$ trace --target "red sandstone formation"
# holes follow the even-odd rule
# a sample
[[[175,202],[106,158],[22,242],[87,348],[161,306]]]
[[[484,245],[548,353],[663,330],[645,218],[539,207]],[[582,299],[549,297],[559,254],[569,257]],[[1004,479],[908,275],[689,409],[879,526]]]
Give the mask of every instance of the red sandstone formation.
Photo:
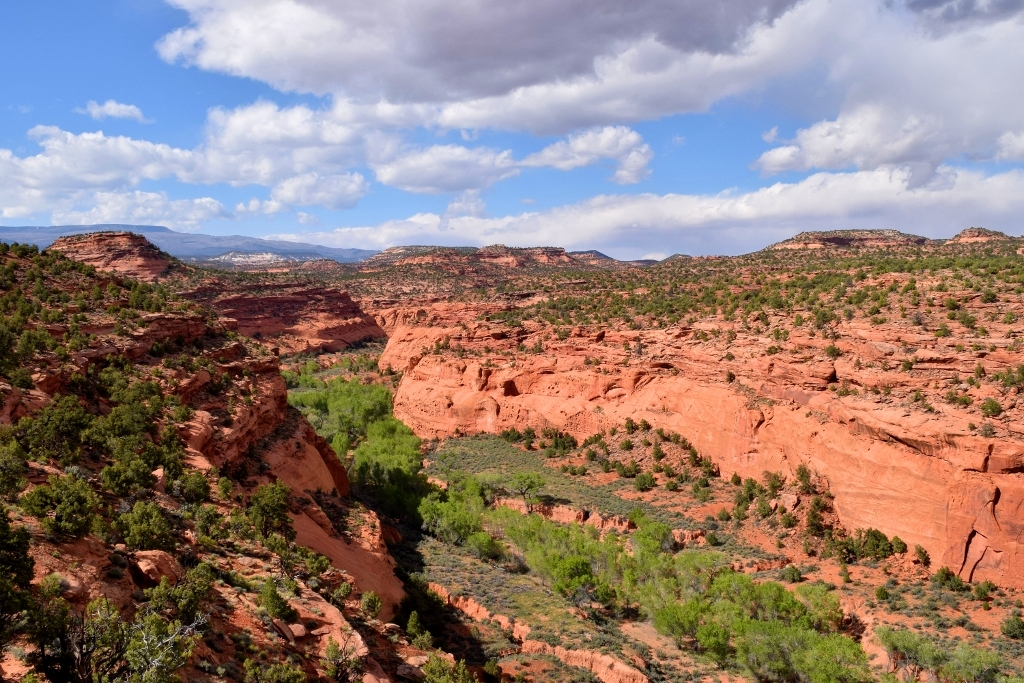
[[[81,235],[65,236],[56,240],[50,247],[71,259],[91,265],[104,272],[113,272],[145,282],[154,282],[169,273],[174,259],[153,245],[141,235],[129,232],[98,232]]]
[[[998,322],[989,323],[991,351],[959,350],[905,320],[880,329],[860,319],[845,324],[838,346],[844,354],[834,362],[821,352],[830,342],[796,328],[789,341],[794,352],[767,356],[765,342],[726,322],[660,330],[599,332],[576,328],[566,340],[546,339],[542,353],[525,353],[544,332],[534,324],[512,329],[479,320],[482,304],[460,314],[451,304],[437,304],[378,313],[391,337],[379,365],[405,372],[395,398],[395,414],[423,437],[498,431],[511,427],[554,426],[582,437],[622,424],[628,416],[682,434],[717,463],[723,476],[759,477],[766,469],[792,474],[800,463],[809,466],[833,495],[841,523],[848,529],[875,528],[927,549],[936,564],[948,565],[966,579],[1024,588],[1024,423],[1016,416],[1014,393],[997,397],[1008,409],[996,422],[999,439],[985,438],[967,427],[979,414],[934,398],[933,413],[921,409],[910,397],[916,389],[932,391],[951,377],[970,375],[978,364],[990,375],[1019,362]],[[699,338],[696,332],[716,326],[739,332],[729,361],[720,345]],[[978,404],[994,390],[964,386]],[[902,359],[914,359],[915,374],[899,370]],[[623,351],[623,344],[645,348],[642,357]],[[834,391],[839,385],[857,389],[858,393]],[[446,340],[449,351],[436,346]]]
[[[346,292],[327,287],[280,284],[225,287],[221,283],[211,282],[185,295],[214,309],[232,321],[231,325],[241,334],[269,341],[291,353],[340,350],[360,341],[384,337],[385,333],[371,317],[364,313]]]
[[[770,246],[768,249],[785,250],[839,248],[887,248],[911,245],[923,245],[931,242],[926,238],[893,230],[840,230],[822,232],[818,231],[801,233],[791,238]]]
[[[1004,233],[979,227],[971,227],[962,231],[948,241],[948,244],[961,244],[984,243],[1009,239],[1009,237]]]

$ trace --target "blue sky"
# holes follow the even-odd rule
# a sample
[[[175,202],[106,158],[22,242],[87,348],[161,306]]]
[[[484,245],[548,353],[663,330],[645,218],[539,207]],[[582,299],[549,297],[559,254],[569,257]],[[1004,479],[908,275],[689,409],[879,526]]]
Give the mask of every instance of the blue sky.
[[[99,3],[5,3],[0,10],[0,225],[154,223],[178,230],[268,236],[349,247],[376,248],[410,243],[544,245],[600,249],[621,258],[750,251],[804,229],[893,228],[942,238],[972,225],[1024,233],[1024,17],[1020,0],[735,0],[713,4],[694,0],[526,0],[512,4],[481,0],[382,0],[371,5],[319,0],[113,0]]]

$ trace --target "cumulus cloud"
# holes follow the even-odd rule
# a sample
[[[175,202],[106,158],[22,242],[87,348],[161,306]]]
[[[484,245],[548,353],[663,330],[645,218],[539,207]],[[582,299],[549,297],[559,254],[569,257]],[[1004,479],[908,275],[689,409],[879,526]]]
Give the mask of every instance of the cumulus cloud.
[[[617,126],[588,130],[572,135],[520,160],[515,159],[511,150],[501,151],[485,147],[469,148],[458,145],[438,145],[403,153],[386,162],[374,166],[378,182],[415,193],[434,194],[482,189],[506,178],[518,175],[523,168],[549,167],[567,171],[606,160],[613,160],[617,167],[611,179],[618,184],[635,184],[649,175],[648,164],[654,153],[636,131],[624,126]]]
[[[166,193],[134,191],[122,193],[114,192],[96,192],[90,199],[91,207],[83,210],[67,209],[57,209],[52,212],[52,219],[55,224],[88,225],[112,223],[137,224],[156,224],[180,230],[195,230],[212,219],[230,217],[230,213],[217,200],[210,198],[171,200]]]
[[[1007,132],[1000,136],[997,142],[997,148],[996,159],[1002,161],[1024,161],[1024,131],[1016,133],[1012,132]]]
[[[355,205],[369,190],[369,184],[361,174],[355,173],[322,176],[313,172],[289,178],[276,185],[271,192],[272,200],[292,206],[305,206],[316,205],[331,209],[347,208]]]
[[[627,4],[614,0],[527,0],[510,4],[473,0],[465,4],[446,0],[383,0],[363,6],[307,0],[171,0],[189,14],[190,24],[165,36],[157,46],[163,59],[264,81],[279,89],[345,95],[368,101],[431,102],[490,96],[541,83],[572,80],[594,74],[595,61],[649,40],[676,55],[694,52],[727,53],[753,26],[771,22],[796,0],[734,0],[728,3],[708,3],[703,0],[652,0]]]
[[[523,160],[522,166],[548,166],[563,170],[569,170],[592,164],[602,159],[615,159],[619,164],[613,179],[620,184],[630,184],[638,182],[649,175],[647,165],[653,156],[651,148],[645,143],[639,133],[624,126],[608,127],[593,129],[572,135],[565,140],[553,144]]]
[[[378,248],[407,243],[473,244],[504,243],[517,246],[546,244],[605,249],[624,257],[640,257],[649,252],[652,241],[671,251],[690,253],[742,253],[752,251],[806,229],[892,228],[910,229],[937,237],[948,236],[965,227],[983,222],[988,227],[1019,232],[1019,216],[1024,207],[1024,172],[1015,170],[988,177],[977,172],[949,167],[940,167],[937,181],[912,188],[910,172],[902,168],[888,167],[867,171],[816,174],[796,183],[780,183],[748,193],[725,193],[714,195],[607,195],[545,211],[495,217],[441,215],[424,213],[371,226],[281,235],[276,237],[333,245]]]
[[[961,155],[976,159],[1006,159],[1006,134],[1024,128],[1024,73],[1018,66],[1024,57],[1024,22],[1020,19],[1021,2],[924,1],[908,3],[928,27],[942,23],[942,32],[923,30],[913,11],[908,15],[869,3],[839,4],[846,16],[848,30],[835,34],[833,45],[824,54],[831,66],[830,85],[845,94],[838,116],[799,130],[794,139],[764,153],[755,165],[767,174],[793,170],[858,168],[868,169],[890,164],[914,165],[923,180],[949,159]]]
[[[498,181],[519,174],[519,168],[510,150],[500,151],[488,148],[468,148],[457,145],[437,145],[425,149],[405,154],[389,162],[375,166],[376,177],[379,182],[414,193],[435,194],[485,187]]]
[[[87,114],[96,120],[101,120],[107,118],[129,118],[144,123],[151,123],[145,117],[139,107],[135,105],[119,103],[111,98],[101,105],[95,101],[89,101],[84,109],[76,109],[76,112]]]

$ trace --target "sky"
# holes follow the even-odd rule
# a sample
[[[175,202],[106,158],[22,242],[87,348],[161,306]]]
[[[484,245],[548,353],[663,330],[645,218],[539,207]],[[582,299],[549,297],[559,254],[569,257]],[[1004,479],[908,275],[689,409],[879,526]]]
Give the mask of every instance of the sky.
[[[178,231],[248,235],[369,249],[409,244],[543,246],[596,249],[622,259],[750,252],[804,230],[884,228],[943,238],[973,225],[1024,234],[1024,0],[375,0],[108,0],[97,2],[0,2],[0,225],[161,224]]]

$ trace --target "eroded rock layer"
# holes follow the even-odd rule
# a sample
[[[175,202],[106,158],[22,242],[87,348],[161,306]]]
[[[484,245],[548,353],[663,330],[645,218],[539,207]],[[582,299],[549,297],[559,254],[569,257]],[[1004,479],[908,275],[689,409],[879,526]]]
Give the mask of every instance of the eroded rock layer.
[[[996,422],[996,438],[978,435],[965,408],[945,405],[938,410],[913,394],[959,374],[1003,372],[1018,360],[1016,348],[991,325],[992,343],[982,352],[954,348],[906,322],[880,330],[864,321],[845,322],[842,336],[834,343],[807,329],[794,329],[789,345],[795,352],[765,354],[763,341],[732,324],[704,323],[661,330],[596,332],[577,327],[564,340],[553,339],[532,324],[511,328],[484,321],[481,307],[463,311],[441,303],[379,312],[391,337],[379,365],[405,372],[395,399],[395,413],[423,437],[551,426],[585,437],[623,423],[629,417],[684,434],[704,454],[715,460],[724,476],[760,477],[766,469],[791,474],[805,463],[825,482],[846,529],[875,528],[921,547],[965,578],[1024,587],[1024,427],[1008,409]],[[994,395],[1011,410],[1017,404],[1014,392],[1004,397],[989,385],[963,386],[976,404]],[[728,350],[710,334],[736,336]],[[824,352],[831,345],[842,354],[834,359]],[[903,360],[915,367],[914,372],[899,371]]]

